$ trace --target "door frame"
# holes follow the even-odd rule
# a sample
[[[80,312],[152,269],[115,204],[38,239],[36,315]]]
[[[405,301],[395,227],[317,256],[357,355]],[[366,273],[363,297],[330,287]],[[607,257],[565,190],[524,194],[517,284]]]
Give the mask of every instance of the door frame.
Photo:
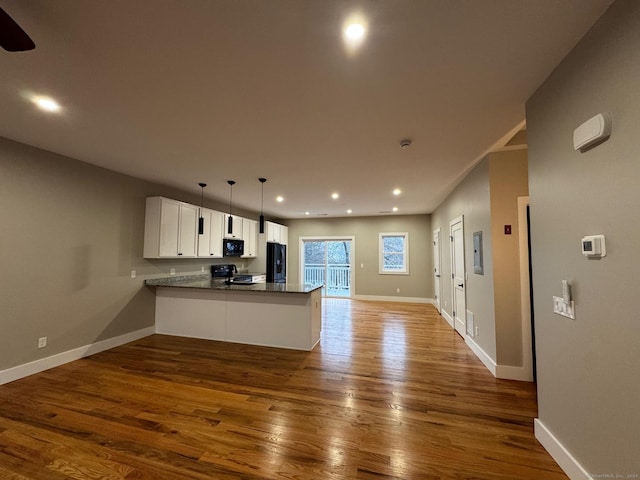
[[[466,310],[466,288],[467,280],[465,259],[464,236],[464,215],[459,216],[450,221],[450,246],[451,276],[451,293],[453,326],[455,331],[457,331],[465,340],[467,335],[466,331],[467,327]],[[453,314],[456,308],[457,311],[455,287],[455,249],[453,231],[453,227],[459,223],[461,224],[462,236],[462,259],[461,259],[463,270],[463,291],[465,307],[462,312],[456,312],[457,314]],[[461,318],[463,325],[461,331],[456,328],[457,322],[456,317]]]
[[[527,216],[527,208],[530,204],[528,196],[517,197],[518,216],[519,254],[520,280],[520,302],[521,306],[522,350],[523,369],[524,373],[527,378],[522,380],[534,381],[533,362],[533,337],[531,311],[531,291],[529,261],[529,228]]]
[[[350,236],[347,235],[343,236],[311,236],[299,237],[299,275],[300,283],[304,283],[304,242],[307,241],[351,241],[351,247],[350,256],[351,261],[350,266],[350,293],[349,297],[338,297],[341,298],[353,298],[355,295],[355,258],[356,253],[355,246],[355,236]]]
[[[442,287],[442,278],[441,274],[442,268],[442,256],[441,233],[441,229],[437,228],[432,232],[433,248],[434,270],[434,296],[435,294],[434,305],[440,314],[441,313]],[[438,258],[439,271],[436,270],[435,265],[435,259]],[[440,288],[436,289],[436,283],[437,283]]]

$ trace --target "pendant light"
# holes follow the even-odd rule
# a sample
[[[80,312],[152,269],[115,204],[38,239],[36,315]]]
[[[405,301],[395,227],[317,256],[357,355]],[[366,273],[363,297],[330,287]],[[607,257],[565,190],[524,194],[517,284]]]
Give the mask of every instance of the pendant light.
[[[264,183],[268,180],[265,178],[259,178],[258,180],[260,181],[262,190],[261,193],[261,208],[259,220],[259,234],[263,234],[265,230],[265,221],[263,213],[264,193]]]
[[[201,202],[199,214],[198,229],[198,234],[203,236],[204,232],[204,219],[202,214],[204,189],[207,185],[206,183],[201,183],[197,184],[201,187]]]
[[[229,213],[227,231],[228,234],[232,234],[233,230],[233,226],[232,207],[232,192],[233,186],[236,182],[233,180],[228,180],[227,182],[230,186],[230,192],[229,209]]]

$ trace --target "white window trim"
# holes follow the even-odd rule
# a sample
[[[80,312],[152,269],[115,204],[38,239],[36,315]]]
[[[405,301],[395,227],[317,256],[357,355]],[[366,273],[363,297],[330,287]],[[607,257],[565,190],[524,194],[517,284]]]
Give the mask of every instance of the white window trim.
[[[408,232],[384,232],[379,234],[379,274],[386,275],[409,275],[409,236]],[[404,250],[405,270],[396,270],[392,271],[388,270],[384,270],[384,263],[383,240],[384,237],[389,237],[392,236],[404,236]]]

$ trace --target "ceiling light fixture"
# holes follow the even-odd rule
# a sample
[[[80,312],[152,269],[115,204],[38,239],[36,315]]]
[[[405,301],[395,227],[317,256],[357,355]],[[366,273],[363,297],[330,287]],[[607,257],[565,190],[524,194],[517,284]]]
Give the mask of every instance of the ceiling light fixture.
[[[392,195],[398,196],[403,192],[398,188],[397,188],[395,189],[394,189],[392,193],[394,194]]]
[[[410,147],[412,143],[412,140],[410,139],[405,139],[400,141],[400,148],[402,149],[406,149]]]
[[[335,200],[339,198],[339,194],[337,192],[333,192],[335,193],[332,193],[331,198]]]
[[[284,201],[284,197],[280,195],[276,197],[276,201],[280,203],[282,203]]]
[[[310,212],[309,211],[305,211],[304,214],[308,216],[309,214],[310,216]]]
[[[353,213],[352,212],[352,209],[348,209],[347,212],[349,214]]]
[[[202,214],[203,202],[204,188],[208,185],[205,183],[200,183],[198,184],[201,188],[201,203],[199,211],[198,230],[198,234],[203,236],[204,232],[204,218]]]
[[[262,178],[258,178],[258,179],[261,184],[261,208],[259,220],[259,234],[263,234],[265,230],[265,221],[263,213],[264,193],[264,183],[268,180],[265,178],[260,177]]]
[[[229,215],[228,220],[227,231],[228,235],[233,233],[233,227],[232,206],[232,192],[233,186],[236,182],[233,180],[228,180],[227,182],[230,186],[230,190],[229,211]]]
[[[393,212],[397,212],[398,211],[398,207],[393,207]]]
[[[342,37],[346,52],[350,56],[355,55],[364,42],[366,35],[367,37],[368,23],[366,17],[359,12],[354,12],[344,19],[342,26]]]
[[[345,36],[349,41],[354,42],[361,42],[364,38],[366,31],[364,25],[357,23],[351,23],[345,28],[344,32]]]
[[[36,96],[31,99],[36,106],[42,110],[53,113],[57,112],[61,110],[61,106],[53,99],[48,97],[40,96]]]

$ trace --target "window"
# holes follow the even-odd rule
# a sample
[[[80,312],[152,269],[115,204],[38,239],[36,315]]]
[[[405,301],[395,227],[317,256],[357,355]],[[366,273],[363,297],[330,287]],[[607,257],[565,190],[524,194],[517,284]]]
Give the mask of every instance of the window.
[[[409,274],[408,261],[408,232],[402,233],[379,233],[379,249],[380,253],[379,270],[380,274]]]

